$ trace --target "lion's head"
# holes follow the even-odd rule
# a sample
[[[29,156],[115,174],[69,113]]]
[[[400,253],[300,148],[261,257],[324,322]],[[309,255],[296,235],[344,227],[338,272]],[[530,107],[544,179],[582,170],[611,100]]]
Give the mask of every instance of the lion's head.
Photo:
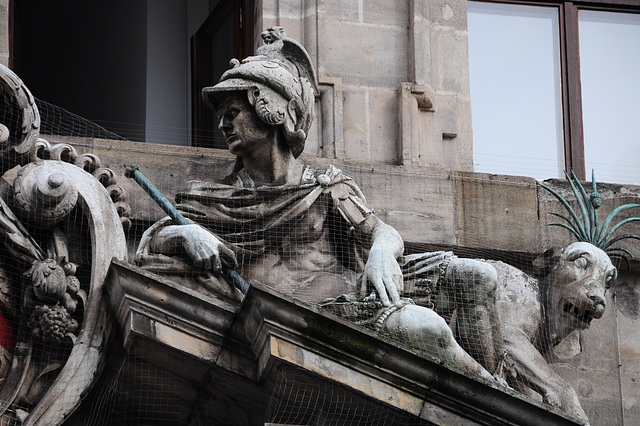
[[[589,243],[583,242],[576,242],[563,249],[553,251],[553,255],[547,255],[547,260],[552,268],[546,278],[546,293],[543,302],[545,306],[546,316],[550,341],[550,345],[556,344],[574,330],[588,329],[592,320],[601,318],[604,313],[606,304],[605,299],[606,291],[617,277],[617,270],[613,265],[608,255],[602,250]]]

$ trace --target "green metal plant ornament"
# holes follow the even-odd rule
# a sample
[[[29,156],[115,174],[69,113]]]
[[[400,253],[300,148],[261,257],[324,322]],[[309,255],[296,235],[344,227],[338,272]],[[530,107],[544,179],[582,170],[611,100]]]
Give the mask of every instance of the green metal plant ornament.
[[[569,214],[568,216],[553,212],[548,213],[562,219],[567,223],[557,222],[548,223],[547,226],[560,226],[572,232],[579,241],[590,243],[614,257],[622,257],[628,264],[633,255],[628,249],[617,247],[612,247],[612,245],[624,239],[635,239],[640,240],[640,236],[633,234],[624,234],[611,238],[615,232],[625,224],[635,221],[640,221],[640,217],[631,217],[623,220],[612,226],[613,219],[621,212],[630,208],[640,207],[640,204],[625,204],[614,209],[607,217],[603,224],[599,223],[598,209],[602,203],[601,195],[597,190],[594,172],[592,170],[592,193],[588,195],[583,186],[571,170],[571,177],[565,172],[567,179],[570,184],[577,201],[582,219],[563,197],[554,190],[547,186],[538,184],[543,188],[550,192],[565,208]]]

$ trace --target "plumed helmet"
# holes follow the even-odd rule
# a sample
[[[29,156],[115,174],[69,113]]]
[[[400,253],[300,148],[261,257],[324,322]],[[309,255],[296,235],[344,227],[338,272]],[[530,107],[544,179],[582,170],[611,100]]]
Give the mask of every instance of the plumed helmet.
[[[205,103],[214,109],[220,98],[231,91],[246,91],[250,103],[254,107],[259,118],[266,123],[274,126],[281,125],[293,156],[297,158],[301,153],[314,117],[314,102],[317,91],[317,77],[307,51],[296,41],[288,38],[281,27],[271,27],[261,34],[265,44],[258,49],[255,56],[249,57],[240,62],[234,58],[231,62],[232,68],[223,74],[218,84],[202,89],[202,96]]]

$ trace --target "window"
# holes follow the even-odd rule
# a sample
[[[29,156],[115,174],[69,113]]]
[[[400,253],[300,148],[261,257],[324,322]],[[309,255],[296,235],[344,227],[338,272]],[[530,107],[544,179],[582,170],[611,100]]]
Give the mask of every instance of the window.
[[[476,171],[544,177],[557,176],[564,167],[560,67],[558,12],[556,8],[482,3],[474,4],[469,3],[469,32],[474,41],[470,48],[470,72],[472,96],[474,147],[474,160]],[[493,31],[483,31],[492,27]]]
[[[111,131],[131,140],[144,140],[146,125],[146,91],[147,11],[146,2],[133,2],[128,0],[98,1],[94,2],[78,1],[52,2],[44,0],[13,0],[12,5],[12,49],[10,53],[10,62],[13,69],[24,82],[35,97],[89,119]],[[47,120],[43,117],[42,129],[47,129]]]
[[[47,135],[121,137],[132,140],[183,145],[191,144],[191,79],[189,41],[214,8],[213,0],[119,0],[101,1],[67,0],[60,2],[45,0],[10,0],[10,65],[38,100],[41,116],[41,131]],[[74,113],[94,122],[76,121]],[[97,123],[115,135],[94,128]]]
[[[579,12],[579,26],[585,163],[587,170],[596,169],[599,180],[640,184],[640,109],[638,105],[640,98],[640,84],[637,77],[640,69],[640,56],[637,51],[640,41],[640,14],[616,13],[584,10]]]
[[[253,53],[253,12],[254,8],[252,0],[235,1],[231,0],[220,0],[212,12],[192,38],[192,63],[193,77],[192,84],[193,134],[192,146],[226,148],[226,144],[217,128],[217,119],[213,111],[205,106],[200,95],[202,88],[216,84],[224,72],[229,69],[229,62],[231,58],[243,59]]]
[[[473,116],[475,171],[532,176],[538,178],[561,177],[561,170],[571,168],[583,179],[587,170],[595,169],[598,180],[626,183],[640,183],[640,170],[635,159],[640,158],[640,105],[630,101],[640,96],[640,83],[633,77],[640,66],[640,56],[633,54],[640,39],[640,2],[630,0],[580,1],[541,0],[537,1],[495,0],[493,1],[468,1],[471,96]]]

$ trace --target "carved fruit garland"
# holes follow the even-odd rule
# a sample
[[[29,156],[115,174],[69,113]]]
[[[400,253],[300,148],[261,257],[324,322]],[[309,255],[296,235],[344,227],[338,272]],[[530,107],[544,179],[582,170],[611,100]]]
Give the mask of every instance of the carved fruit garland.
[[[33,162],[26,165],[19,173],[14,183],[14,203],[28,221],[35,223],[40,227],[54,228],[56,224],[68,216],[77,203],[78,194],[73,184],[65,180],[65,174],[56,172],[51,163],[46,164],[40,159],[52,159],[72,163],[95,176],[106,188],[115,204],[124,226],[130,225],[129,215],[130,207],[123,202],[124,192],[115,182],[115,175],[111,170],[102,168],[98,158],[89,154],[79,155],[74,148],[66,144],[51,145],[45,140],[39,139],[31,154]],[[66,337],[70,343],[74,343],[80,322],[72,316],[78,317],[78,307],[86,305],[86,292],[80,288],[80,282],[75,275],[76,265],[66,261],[66,253],[57,253],[62,257],[58,260],[46,257],[38,247],[41,253],[40,258],[33,261],[31,269],[24,274],[32,279],[32,287],[35,298],[32,302],[33,308],[30,323],[34,335],[46,341],[61,343]]]
[[[48,342],[61,343],[65,338],[69,338],[69,343],[75,343],[76,333],[80,323],[72,316],[80,305],[84,306],[86,302],[86,292],[80,288],[80,283],[75,274],[75,265],[63,261],[62,267],[53,259],[47,259],[43,261],[34,261],[30,270],[24,275],[31,278],[32,282],[33,293],[37,299],[31,316],[30,323],[34,335]]]

